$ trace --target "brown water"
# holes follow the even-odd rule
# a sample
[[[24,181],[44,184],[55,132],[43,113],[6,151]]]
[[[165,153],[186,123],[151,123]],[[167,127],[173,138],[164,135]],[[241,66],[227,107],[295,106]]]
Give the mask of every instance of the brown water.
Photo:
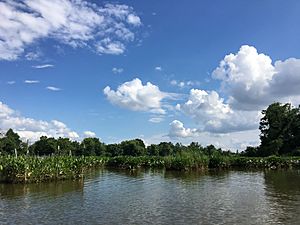
[[[296,224],[300,224],[300,170],[278,171],[263,171],[247,172],[243,171],[211,172],[202,173],[188,172],[143,171],[137,172],[100,170],[90,174],[84,181],[67,181],[55,183],[22,185],[0,184],[0,224]]]

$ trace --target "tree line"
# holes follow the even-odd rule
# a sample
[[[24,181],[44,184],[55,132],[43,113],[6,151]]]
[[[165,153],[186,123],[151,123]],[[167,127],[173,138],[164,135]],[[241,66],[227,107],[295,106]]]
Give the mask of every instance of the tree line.
[[[204,147],[196,141],[187,146],[180,144],[182,143],[163,142],[146,146],[141,139],[127,140],[117,144],[106,144],[102,142],[97,138],[85,138],[80,142],[61,137],[57,138],[42,136],[39,140],[32,144],[22,142],[18,134],[10,128],[0,139],[0,154],[4,155],[9,154],[36,155],[40,156],[51,155],[96,156],[105,156],[110,157],[127,155],[125,156],[169,156],[188,151],[195,152],[210,156],[214,154],[231,155],[236,154],[229,151],[225,151],[212,145]],[[252,157],[257,156],[261,157],[273,155],[300,155],[300,107],[293,107],[290,103],[282,104],[277,102],[270,105],[262,113],[263,117],[261,118],[259,128],[261,133],[260,138],[261,142],[260,146],[254,147],[248,147],[239,155]]]
[[[146,147],[142,139],[138,139],[122,141],[120,144],[106,144],[102,142],[97,138],[84,138],[81,142],[73,141],[68,138],[64,138],[60,137],[56,139],[52,137],[43,136],[37,141],[30,145],[27,143],[22,142],[18,134],[11,129],[9,129],[1,139],[0,137],[0,154],[4,155],[9,154],[46,156],[47,155],[58,155],[63,156],[67,155],[78,156],[105,156],[109,157],[120,156],[168,156],[175,155],[183,151],[190,151],[199,152],[208,155],[212,155],[213,153],[232,154],[228,151],[226,152],[212,145],[204,147],[197,142],[193,142],[189,145],[185,146],[179,143],[174,144],[171,142],[162,142],[158,144],[152,144]]]

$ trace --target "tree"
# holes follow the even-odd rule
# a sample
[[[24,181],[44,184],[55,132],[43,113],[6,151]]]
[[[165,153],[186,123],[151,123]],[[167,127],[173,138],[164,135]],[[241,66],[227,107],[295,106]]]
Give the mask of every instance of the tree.
[[[189,150],[194,151],[203,151],[203,147],[197,142],[191,142],[190,145],[187,146]]]
[[[98,138],[92,138],[88,137],[90,138],[86,138],[82,141],[81,146],[83,155],[88,156],[101,156],[105,154],[105,145],[103,143],[102,144]]]
[[[110,145],[106,145],[106,155],[109,156],[113,156],[111,157],[123,155],[123,150],[119,144],[108,144]]]
[[[159,147],[155,144],[151,144],[151,145],[147,147],[147,149],[148,155],[153,156],[159,156]]]
[[[71,154],[75,152],[75,146],[69,138],[65,138],[59,137],[57,140],[57,148],[55,152],[56,155],[69,155],[71,151]]]
[[[277,102],[270,105],[267,109],[262,111],[263,116],[260,122],[259,128],[261,132],[260,136],[261,144],[259,149],[258,154],[262,156],[275,155],[290,154],[297,149],[300,145],[300,116],[299,107],[297,108],[292,107],[290,103],[282,104]]]
[[[14,154],[15,150],[16,150],[20,153],[22,153],[22,148],[21,144],[22,142],[19,135],[16,133],[11,129],[10,129],[6,132],[5,137],[1,138],[1,152],[3,152],[5,154]]]
[[[49,138],[47,136],[43,136],[39,138],[41,139],[37,141],[33,144],[32,151],[37,155],[50,155],[56,153],[57,153],[58,149],[57,141],[53,137]]]
[[[258,155],[258,149],[257,147],[247,146],[246,150],[241,153],[241,155],[250,157],[254,157]]]
[[[140,139],[137,139],[133,140],[125,141],[121,142],[120,147],[122,148],[123,152],[124,155],[135,156],[141,156],[146,154],[146,150],[144,142]]]
[[[158,144],[159,151],[159,155],[162,156],[168,156],[173,154],[173,151],[174,147],[173,143],[169,142],[160,142],[162,143]]]
[[[210,156],[216,153],[222,153],[222,150],[220,148],[218,149],[213,145],[212,144],[207,146],[203,149],[203,150],[205,154]]]

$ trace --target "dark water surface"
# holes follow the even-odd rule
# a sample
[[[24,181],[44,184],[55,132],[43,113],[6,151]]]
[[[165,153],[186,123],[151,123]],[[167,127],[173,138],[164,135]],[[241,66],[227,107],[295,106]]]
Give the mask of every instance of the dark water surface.
[[[0,224],[296,224],[300,224],[300,170],[262,171],[248,172],[250,171],[195,172],[141,171],[137,172],[104,170],[100,170],[89,174],[85,180],[77,181],[67,181],[54,183],[22,185],[0,184]]]

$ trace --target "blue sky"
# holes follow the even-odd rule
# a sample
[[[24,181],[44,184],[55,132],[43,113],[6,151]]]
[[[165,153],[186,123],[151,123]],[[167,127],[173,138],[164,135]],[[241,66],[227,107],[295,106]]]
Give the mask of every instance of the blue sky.
[[[25,139],[36,139],[41,135],[56,136],[64,136],[79,140],[87,136],[96,136],[108,143],[133,138],[141,138],[148,144],[163,141],[181,142],[186,144],[192,141],[198,141],[204,145],[211,143],[221,147],[232,149],[241,149],[248,145],[255,145],[259,143],[257,128],[261,110],[274,101],[290,101],[295,104],[299,104],[300,70],[300,46],[299,42],[300,2],[275,0],[239,1],[234,0],[218,1],[161,1],[116,1],[112,2],[55,0],[50,2],[42,0],[29,0],[25,1],[0,1],[0,129],[5,130],[12,127]]]

